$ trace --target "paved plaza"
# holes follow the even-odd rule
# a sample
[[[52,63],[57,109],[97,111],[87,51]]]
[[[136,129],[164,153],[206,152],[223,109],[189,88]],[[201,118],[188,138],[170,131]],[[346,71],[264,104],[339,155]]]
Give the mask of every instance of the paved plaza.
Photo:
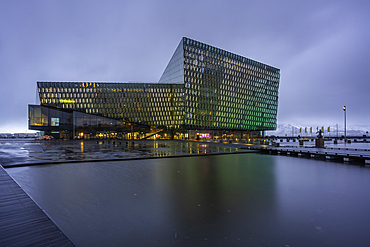
[[[252,146],[244,143],[224,143],[205,141],[160,140],[82,140],[60,141],[40,141],[24,139],[4,139],[0,141],[0,162],[4,168],[15,166],[47,164],[72,162],[93,161],[105,161],[150,158],[157,158],[161,157],[198,155],[213,154],[219,154],[255,152],[247,148]]]
[[[284,142],[278,147],[256,144],[249,144],[244,141],[236,142],[222,141],[224,142],[203,140],[198,141],[192,140],[117,140],[113,139],[95,140],[85,140],[53,141],[26,139],[0,139],[0,164],[5,168],[33,165],[101,161],[111,161],[173,157],[182,157],[198,155],[237,154],[238,153],[259,152],[262,150],[271,150],[289,152],[297,152],[347,156],[354,157],[370,158],[370,143],[356,143],[348,144],[344,143],[334,144],[331,142],[325,142],[325,148],[314,148],[314,142],[305,142],[303,146],[299,146],[297,142]]]

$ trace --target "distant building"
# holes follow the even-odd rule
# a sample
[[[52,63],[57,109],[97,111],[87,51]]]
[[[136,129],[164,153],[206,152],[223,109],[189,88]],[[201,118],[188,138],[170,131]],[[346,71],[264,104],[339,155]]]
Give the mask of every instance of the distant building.
[[[124,137],[143,137],[151,133],[163,131],[172,135],[183,136],[188,130],[227,131],[237,131],[241,132],[275,130],[278,102],[278,92],[280,76],[280,70],[271,66],[255,61],[197,41],[184,37],[181,41],[160,79],[158,83],[63,82],[37,82],[41,105],[29,105],[29,129],[44,131],[45,134],[67,139],[75,138]]]

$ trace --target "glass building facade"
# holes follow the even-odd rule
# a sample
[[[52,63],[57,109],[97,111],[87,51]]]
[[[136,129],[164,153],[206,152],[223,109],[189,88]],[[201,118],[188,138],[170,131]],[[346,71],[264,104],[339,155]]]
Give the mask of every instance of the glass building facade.
[[[158,83],[129,83],[65,82],[36,82],[41,106],[29,105],[29,128],[59,134],[59,138],[75,138],[77,132],[88,133],[93,136],[112,131],[116,133],[128,133],[134,128],[142,133],[153,132],[157,129],[172,130],[217,130],[256,131],[275,130],[278,102],[278,92],[280,76],[280,70],[270,66],[185,37],[184,36],[163,73]]]

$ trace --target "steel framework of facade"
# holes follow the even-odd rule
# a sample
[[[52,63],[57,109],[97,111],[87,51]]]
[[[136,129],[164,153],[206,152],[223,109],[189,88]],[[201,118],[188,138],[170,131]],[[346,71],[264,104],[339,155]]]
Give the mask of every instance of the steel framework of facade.
[[[161,77],[158,83],[124,83],[78,82],[37,82],[38,91],[41,105],[29,105],[29,129],[42,130],[59,138],[73,138],[82,131],[93,136],[110,131],[124,133],[133,132],[133,128],[142,132],[148,132],[156,129],[177,130],[205,130],[263,131],[276,129],[276,121],[278,102],[278,92],[280,76],[280,70],[267,65],[185,37],[181,41]]]

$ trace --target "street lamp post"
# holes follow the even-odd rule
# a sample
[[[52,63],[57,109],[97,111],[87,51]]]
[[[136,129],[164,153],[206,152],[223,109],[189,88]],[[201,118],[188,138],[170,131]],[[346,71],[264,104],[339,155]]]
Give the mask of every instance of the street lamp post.
[[[344,116],[344,128],[345,140],[346,142],[346,106],[343,106]]]

